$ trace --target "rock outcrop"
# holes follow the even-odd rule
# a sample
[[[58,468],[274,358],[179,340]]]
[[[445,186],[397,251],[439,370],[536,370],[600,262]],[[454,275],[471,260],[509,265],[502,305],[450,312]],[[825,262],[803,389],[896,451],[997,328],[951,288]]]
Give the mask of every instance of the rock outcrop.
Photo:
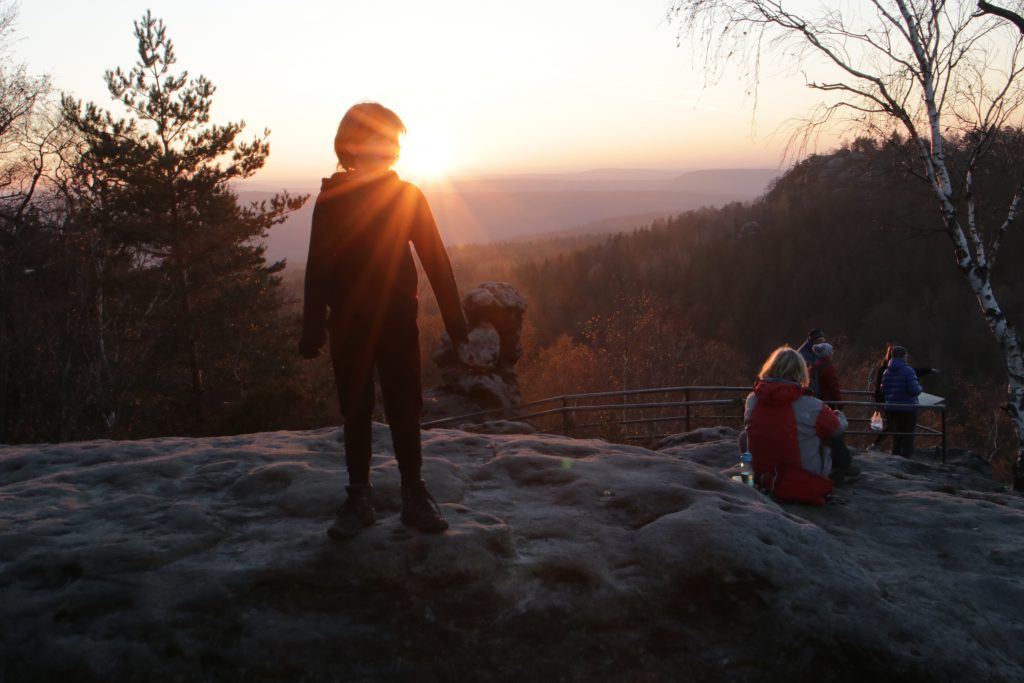
[[[0,559],[1,679],[6,683],[37,681],[595,681],[1024,681],[1024,501],[978,472],[977,463],[943,465],[879,454],[858,454],[864,474],[824,508],[780,504],[730,479],[737,451],[728,432],[671,440],[662,451],[547,435],[496,435],[447,430],[425,431],[425,477],[452,526],[444,535],[422,536],[399,524],[399,480],[386,427],[374,425],[373,479],[380,522],[349,542],[333,543],[324,533],[343,495],[345,473],[337,429],[200,439],[170,438],[131,442],[106,441],[0,448]]]
[[[441,371],[443,385],[437,389],[426,393],[425,419],[459,415],[490,409],[513,407],[521,403],[518,374],[514,366],[522,355],[521,336],[523,317],[527,306],[525,298],[513,287],[506,283],[488,281],[467,292],[462,302],[470,328],[469,340],[462,350],[462,358],[458,357],[446,333],[432,357]]]

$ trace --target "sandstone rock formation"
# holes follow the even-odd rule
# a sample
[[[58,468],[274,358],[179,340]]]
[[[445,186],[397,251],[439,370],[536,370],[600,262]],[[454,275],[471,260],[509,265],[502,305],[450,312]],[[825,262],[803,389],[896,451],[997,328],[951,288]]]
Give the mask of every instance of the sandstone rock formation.
[[[462,357],[458,358],[449,338],[445,334],[433,357],[441,372],[443,383],[440,388],[427,393],[425,411],[426,419],[472,413],[487,409],[512,407],[520,403],[518,375],[514,366],[522,355],[521,340],[522,320],[527,306],[525,298],[513,287],[506,283],[488,281],[467,292],[462,302],[470,328],[469,341],[462,349]]]
[[[453,430],[425,431],[425,477],[453,527],[441,536],[421,536],[399,524],[399,480],[386,427],[375,424],[373,473],[380,522],[346,544],[334,543],[324,535],[346,480],[337,429],[200,439],[175,438],[0,448],[0,679],[7,683],[50,681],[613,681],[1024,681],[1024,500],[984,476],[976,460],[947,465],[871,453],[857,455],[864,474],[823,509],[780,504],[730,479],[737,451],[730,433],[674,439],[661,451],[546,435],[482,435]]]

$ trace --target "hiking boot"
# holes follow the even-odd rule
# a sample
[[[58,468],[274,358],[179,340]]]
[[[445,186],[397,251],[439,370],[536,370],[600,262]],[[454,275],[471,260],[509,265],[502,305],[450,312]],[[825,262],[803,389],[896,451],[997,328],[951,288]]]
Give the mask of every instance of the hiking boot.
[[[402,503],[401,522],[418,530],[423,533],[439,533],[448,529],[449,525],[442,515],[439,507],[427,490],[424,482],[421,480],[414,484],[402,486]]]
[[[348,497],[337,513],[334,523],[329,528],[327,532],[328,536],[336,540],[345,540],[356,536],[361,530],[374,524],[376,519],[375,513],[371,499],[373,487],[369,484],[347,486]]]
[[[830,476],[835,486],[841,486],[854,481],[860,477],[861,471],[858,467],[851,465],[845,468],[833,470]]]

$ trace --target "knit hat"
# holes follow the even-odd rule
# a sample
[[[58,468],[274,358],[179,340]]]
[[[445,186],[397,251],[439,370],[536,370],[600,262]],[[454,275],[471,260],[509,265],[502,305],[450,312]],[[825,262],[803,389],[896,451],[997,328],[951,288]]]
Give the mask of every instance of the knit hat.
[[[896,345],[892,349],[892,358],[905,358],[907,354],[907,351],[905,347]]]
[[[832,356],[834,350],[832,345],[828,343],[824,343],[815,344],[812,348],[814,354],[818,357],[828,357]]]

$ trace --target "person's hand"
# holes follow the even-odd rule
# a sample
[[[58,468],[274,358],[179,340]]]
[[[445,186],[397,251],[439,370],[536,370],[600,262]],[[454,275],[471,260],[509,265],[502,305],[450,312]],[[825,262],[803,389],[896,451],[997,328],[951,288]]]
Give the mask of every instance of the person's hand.
[[[481,373],[489,371],[491,367],[490,359],[481,355],[481,349],[467,340],[455,343],[455,354],[458,361],[465,369],[473,373]]]
[[[324,341],[321,339],[310,338],[305,336],[300,339],[299,346],[299,353],[302,358],[307,360],[317,358],[320,354],[320,350],[323,345]]]

